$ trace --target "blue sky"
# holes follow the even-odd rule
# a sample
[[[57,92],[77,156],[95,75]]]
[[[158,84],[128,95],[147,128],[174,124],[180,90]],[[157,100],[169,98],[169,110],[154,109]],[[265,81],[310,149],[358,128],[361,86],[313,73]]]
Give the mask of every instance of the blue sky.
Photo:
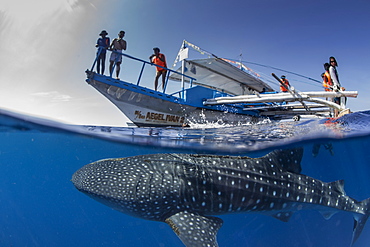
[[[181,1],[173,0],[107,0],[103,1],[59,0],[35,0],[31,2],[24,0],[6,0],[0,7],[1,34],[0,52],[4,55],[0,57],[1,68],[0,81],[3,89],[0,93],[0,107],[6,108],[77,124],[122,125],[127,120],[112,104],[86,83],[84,71],[91,66],[95,53],[94,45],[102,28],[108,31],[109,37],[114,38],[120,30],[126,30],[127,53],[146,60],[152,52],[152,47],[160,47],[162,52],[166,55],[168,64],[172,64],[183,38],[221,57],[239,59],[241,53],[243,60],[280,68],[320,80],[320,75],[323,71],[323,63],[328,61],[329,56],[336,56],[339,66],[338,70],[342,85],[348,90],[358,90],[360,96],[356,99],[349,99],[348,106],[354,111],[370,109],[370,101],[366,95],[369,91],[370,45],[370,2],[361,0],[349,1],[244,0]],[[301,79],[287,74],[287,77],[299,91],[321,90],[318,83],[301,83]],[[129,80],[136,77],[136,73],[124,62],[120,78]],[[148,68],[146,85],[152,87],[154,68]],[[256,71],[268,74],[273,71],[250,65]]]

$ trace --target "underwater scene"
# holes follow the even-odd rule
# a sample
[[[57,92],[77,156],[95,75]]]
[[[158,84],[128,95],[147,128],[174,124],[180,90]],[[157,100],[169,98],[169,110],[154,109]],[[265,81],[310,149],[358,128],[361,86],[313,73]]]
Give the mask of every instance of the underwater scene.
[[[222,247],[241,246],[299,246],[332,247],[345,246],[366,247],[370,241],[370,224],[366,224],[370,208],[367,200],[370,196],[370,123],[370,111],[353,113],[337,119],[317,119],[281,122],[263,121],[255,124],[236,126],[194,126],[190,128],[144,128],[70,125],[2,110],[0,120],[1,147],[0,152],[0,246],[182,246],[218,246]]]
[[[312,120],[297,122],[262,122],[258,124],[239,126],[212,126],[215,128],[145,128],[86,126],[75,126],[32,117],[3,110],[0,119],[1,132],[0,215],[1,223],[0,246],[185,246],[176,234],[180,231],[178,223],[184,217],[172,218],[170,211],[161,212],[166,208],[185,208],[177,211],[192,212],[199,216],[211,217],[215,216],[223,222],[215,237],[219,246],[350,246],[355,237],[354,246],[368,246],[370,226],[366,224],[368,206],[364,200],[370,197],[369,138],[369,112],[354,113],[338,119]],[[108,202],[101,195],[110,193],[115,190],[113,183],[106,186],[98,199],[82,188],[77,189],[84,178],[93,179],[87,174],[72,178],[73,174],[87,164],[104,159],[111,159],[115,162],[131,156],[139,157],[127,161],[127,167],[135,169],[141,158],[147,163],[164,156],[164,166],[173,167],[174,176],[191,179],[181,193],[193,197],[181,203],[162,200],[156,207],[140,208],[144,215],[132,218],[133,210],[123,213],[113,209],[119,207],[115,198]],[[289,158],[290,153],[286,154],[284,150],[299,150],[298,166],[284,167],[287,161],[277,161],[286,177],[286,185],[273,187],[274,173],[269,167],[258,168],[259,161],[267,162],[263,157]],[[319,193],[329,192],[320,200],[308,191],[296,195],[297,180],[304,180],[307,175],[320,184]],[[193,181],[203,181],[205,172],[210,178],[216,172],[224,176],[216,177],[211,187],[207,187],[207,193],[212,193],[211,189],[218,189],[218,194],[212,197],[213,202],[202,195],[201,184]],[[149,184],[158,184],[158,188],[151,186],[153,193],[164,195],[164,190],[176,195],[173,184],[163,178],[160,182],[152,178]],[[192,168],[182,175],[178,166],[203,166],[203,172],[192,174]],[[144,180],[140,180],[130,189],[138,191],[145,189]],[[341,207],[342,202],[334,197],[342,197],[355,207]],[[158,222],[154,214],[171,218],[171,222]],[[224,179],[230,179],[233,173],[239,186],[230,181],[227,185],[222,184]],[[363,224],[356,238],[354,228],[354,218],[357,226]],[[206,213],[202,214],[202,206],[191,203],[201,199]],[[235,166],[231,169],[229,164],[245,162],[244,168]],[[206,231],[210,226],[202,225],[199,231]],[[193,160],[180,162],[190,155]],[[154,166],[140,170],[149,172]],[[259,170],[249,178],[256,166]],[[138,195],[130,201],[140,200]],[[205,204],[212,204],[213,208],[207,208]],[[279,212],[287,215],[279,218]],[[194,230],[188,234],[193,238]],[[191,244],[187,246],[208,246]],[[329,207],[319,205],[328,203]],[[138,173],[125,178],[135,177]],[[254,186],[252,191],[247,185]],[[256,176],[263,171],[263,176]]]

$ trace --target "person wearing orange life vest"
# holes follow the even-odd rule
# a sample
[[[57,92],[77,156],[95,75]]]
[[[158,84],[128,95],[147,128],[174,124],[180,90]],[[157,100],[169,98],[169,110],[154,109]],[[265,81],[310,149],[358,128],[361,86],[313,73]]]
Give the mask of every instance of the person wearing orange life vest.
[[[281,76],[280,85],[280,91],[283,92],[288,92],[288,90],[290,86],[289,82],[286,78],[285,75],[283,75]]]
[[[329,71],[330,64],[329,63],[325,63],[324,65],[325,71],[326,72],[322,73],[323,82],[323,86],[326,92],[327,91],[332,91],[333,84],[331,78]]]
[[[163,67],[167,68],[167,66],[165,56],[164,54],[160,53],[160,49],[156,47],[154,49],[153,47],[154,54],[153,54],[149,57],[150,61],[156,65],[157,65],[161,66],[162,67],[158,67],[159,66],[156,66],[156,74],[154,86],[155,87],[155,91],[157,91],[158,85],[158,80],[161,75],[162,77],[162,89],[164,89],[165,81],[167,70],[163,68],[160,68]]]

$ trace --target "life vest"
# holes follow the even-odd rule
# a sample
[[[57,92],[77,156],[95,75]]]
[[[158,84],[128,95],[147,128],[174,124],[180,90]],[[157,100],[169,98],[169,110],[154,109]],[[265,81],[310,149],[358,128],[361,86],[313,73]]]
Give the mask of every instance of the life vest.
[[[323,86],[326,92],[327,91],[332,91],[332,87],[333,83],[332,83],[330,75],[328,71],[325,71],[323,81]]]
[[[291,87],[290,86],[289,81],[286,79],[281,79],[280,91],[283,92],[288,92],[287,88]],[[285,87],[283,86],[284,84],[285,86]]]
[[[153,63],[155,64],[163,67],[167,67],[167,66],[164,54],[159,53],[159,55],[154,57],[152,60],[152,64]],[[158,67],[156,67],[157,72],[158,71],[162,71],[165,70],[165,69]],[[158,57],[160,57],[165,61],[163,61]]]

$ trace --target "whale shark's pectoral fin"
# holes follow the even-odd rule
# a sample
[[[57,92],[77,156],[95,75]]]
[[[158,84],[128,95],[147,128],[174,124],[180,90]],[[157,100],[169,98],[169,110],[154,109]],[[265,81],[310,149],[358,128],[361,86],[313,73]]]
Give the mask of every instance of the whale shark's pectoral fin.
[[[218,230],[222,227],[223,222],[220,218],[207,216],[198,215],[190,212],[184,211],[185,212],[180,212],[166,219],[165,222],[170,225],[173,230],[178,236],[183,243],[188,247],[203,247],[207,246],[214,247],[218,247],[216,237]]]

